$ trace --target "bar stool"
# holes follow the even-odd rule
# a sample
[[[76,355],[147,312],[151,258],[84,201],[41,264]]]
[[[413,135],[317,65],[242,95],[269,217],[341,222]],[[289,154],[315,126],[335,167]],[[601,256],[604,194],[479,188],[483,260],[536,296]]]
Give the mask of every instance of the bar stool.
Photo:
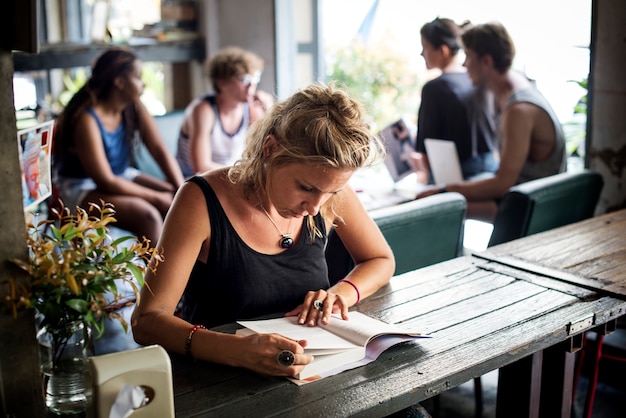
[[[616,329],[616,321],[612,321],[605,327],[600,330],[596,330],[587,332],[583,335],[583,342],[575,372],[574,383],[572,393],[572,403],[575,400],[577,387],[587,353],[591,356],[591,367],[590,380],[583,415],[584,418],[591,418],[594,400],[598,381],[600,365],[601,360],[608,360],[626,363],[626,356],[615,354],[606,353],[605,336],[614,332],[622,334],[626,334],[626,329]],[[589,338],[589,333],[595,334],[596,338]]]

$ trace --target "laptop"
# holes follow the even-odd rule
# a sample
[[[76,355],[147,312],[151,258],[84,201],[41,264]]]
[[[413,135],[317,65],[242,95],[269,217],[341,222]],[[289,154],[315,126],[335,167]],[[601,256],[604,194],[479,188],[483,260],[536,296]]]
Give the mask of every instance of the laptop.
[[[435,184],[441,185],[453,183],[459,183],[463,181],[463,177],[455,143],[453,141],[429,138],[425,138],[424,142],[431,170]]]

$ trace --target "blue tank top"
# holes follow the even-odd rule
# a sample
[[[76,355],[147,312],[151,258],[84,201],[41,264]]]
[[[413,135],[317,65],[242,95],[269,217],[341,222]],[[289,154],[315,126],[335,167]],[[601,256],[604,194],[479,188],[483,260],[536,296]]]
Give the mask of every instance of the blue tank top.
[[[126,141],[125,134],[124,123],[122,123],[113,131],[107,131],[93,109],[89,108],[87,111],[97,122],[101,135],[107,159],[114,174],[119,175],[123,174],[130,164],[131,152],[129,141]]]
[[[324,253],[327,241],[325,222],[320,214],[314,217],[318,229],[323,232],[323,237],[316,237],[311,241],[311,233],[304,222],[301,238],[291,249],[274,255],[262,254],[249,247],[238,235],[229,220],[212,188],[204,178],[195,176],[189,179],[200,187],[204,193],[211,223],[210,248],[206,264],[197,260],[182,298],[182,317],[191,323],[200,324],[211,327],[236,321],[289,311],[302,303],[307,291],[329,288],[328,271]]]
[[[114,174],[121,175],[130,166],[131,156],[131,142],[126,140],[124,121],[112,132],[107,131],[93,109],[90,108],[85,111],[94,118],[98,126],[101,136],[107,159]],[[64,154],[64,158],[58,164],[57,170],[60,176],[70,178],[86,178],[88,177],[78,155],[71,149],[67,149]]]

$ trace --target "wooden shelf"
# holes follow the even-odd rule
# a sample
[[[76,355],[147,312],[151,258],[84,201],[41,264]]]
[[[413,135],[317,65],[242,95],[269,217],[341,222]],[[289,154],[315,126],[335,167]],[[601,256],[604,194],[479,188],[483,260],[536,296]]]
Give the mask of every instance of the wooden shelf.
[[[143,62],[155,61],[164,62],[183,62],[196,61],[203,62],[206,54],[204,39],[198,38],[181,40],[159,41],[149,38],[136,38],[125,44],[85,44],[67,43],[42,45],[38,54],[30,54],[17,51],[13,53],[14,71],[19,72],[69,68],[86,66],[90,66],[97,57],[107,49],[113,46],[125,46],[131,48]]]

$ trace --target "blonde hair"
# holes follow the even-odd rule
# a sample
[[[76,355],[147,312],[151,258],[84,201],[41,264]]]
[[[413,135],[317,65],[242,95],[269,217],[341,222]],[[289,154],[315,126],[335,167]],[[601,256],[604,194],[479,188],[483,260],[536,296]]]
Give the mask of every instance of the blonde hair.
[[[352,98],[344,91],[333,86],[310,85],[284,101],[273,106],[267,115],[253,124],[248,132],[246,147],[241,158],[229,171],[228,175],[231,182],[242,184],[244,193],[247,198],[260,192],[267,194],[267,180],[271,171],[275,168],[294,163],[323,167],[343,169],[356,169],[376,164],[384,158],[385,148],[379,138],[371,134],[364,109],[360,103]],[[276,139],[278,145],[272,154],[264,156],[263,149],[266,138],[272,134]],[[334,196],[319,210],[326,220],[332,214],[336,216],[334,209]],[[316,236],[320,236],[311,215],[307,223]]]

